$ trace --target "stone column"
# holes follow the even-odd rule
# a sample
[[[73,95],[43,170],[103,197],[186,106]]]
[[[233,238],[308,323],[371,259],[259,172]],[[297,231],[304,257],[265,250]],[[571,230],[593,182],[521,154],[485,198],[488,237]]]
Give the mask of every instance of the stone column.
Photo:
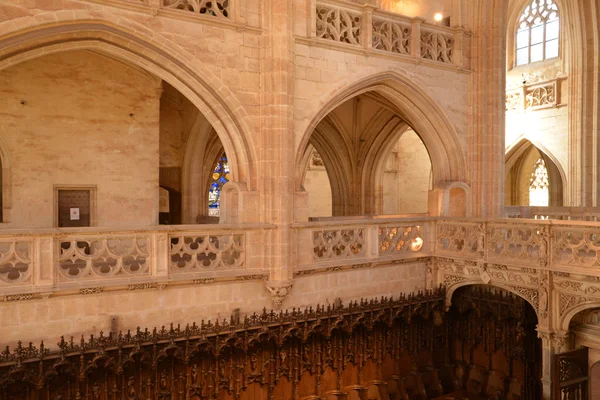
[[[261,201],[264,212],[264,222],[276,225],[276,229],[270,230],[270,237],[264,242],[266,257],[265,261],[269,270],[269,281],[266,288],[273,296],[274,306],[281,306],[283,299],[291,287],[287,284],[278,284],[278,282],[286,282],[293,278],[293,232],[291,228],[294,211],[294,124],[293,117],[294,83],[294,63],[293,0],[272,0],[263,4],[264,31],[262,47],[261,82],[261,110],[260,183]],[[283,286],[285,290],[271,290]]]
[[[474,34],[471,43],[472,63],[470,67],[473,71],[470,86],[472,94],[471,101],[471,120],[468,138],[468,164],[472,197],[472,207],[473,217],[496,217],[501,215],[504,203],[504,168],[505,120],[506,30],[506,20],[509,0],[478,0],[473,2],[470,24]]]
[[[538,336],[542,341],[542,391],[544,400],[550,400],[552,392],[552,363],[554,355],[570,350],[569,336],[569,332],[548,330],[544,328],[538,328]]]

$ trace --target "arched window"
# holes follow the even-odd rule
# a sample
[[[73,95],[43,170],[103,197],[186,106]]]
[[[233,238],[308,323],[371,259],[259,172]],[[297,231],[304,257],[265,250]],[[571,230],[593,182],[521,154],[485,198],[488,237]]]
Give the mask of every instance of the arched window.
[[[530,178],[529,197],[529,206],[549,206],[549,191],[548,172],[544,160],[540,157],[536,162]]]
[[[227,158],[225,154],[223,154],[216,163],[211,179],[208,197],[208,215],[211,217],[220,217],[220,195],[223,185],[228,182],[230,177],[229,172],[230,172]]]
[[[531,4],[525,8],[517,26],[516,39],[516,65],[522,65],[553,58],[558,57],[559,53],[559,16],[557,7],[552,0],[533,0]]]

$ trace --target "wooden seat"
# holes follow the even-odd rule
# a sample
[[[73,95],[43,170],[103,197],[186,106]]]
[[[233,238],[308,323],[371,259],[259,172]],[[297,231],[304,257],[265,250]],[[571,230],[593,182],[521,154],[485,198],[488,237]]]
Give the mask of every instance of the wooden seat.
[[[321,400],[345,400],[348,398],[347,393],[337,390],[332,390],[325,393]]]
[[[409,371],[404,378],[404,386],[410,400],[426,400],[427,396],[422,380],[421,374],[415,371]]]
[[[367,388],[363,386],[359,385],[352,385],[345,388],[344,387],[344,392],[348,393],[347,394],[347,399],[350,400],[367,400]]]
[[[508,382],[508,387],[507,391],[506,400],[521,400],[522,389],[522,385],[521,382],[513,378],[511,378]]]
[[[402,378],[398,376],[391,376],[387,382],[387,388],[388,396],[390,400],[409,400],[409,399],[404,386],[404,382]]]
[[[420,370],[422,378],[422,381],[426,392],[427,398],[432,398],[437,397],[443,394],[444,392],[443,388],[439,379],[438,369],[431,367],[424,367]]]
[[[482,394],[486,386],[487,380],[487,371],[483,367],[476,365],[470,365],[469,368],[468,378],[466,384],[466,390],[471,393],[478,394]]]
[[[504,397],[506,390],[506,376],[502,372],[491,370],[488,374],[486,387],[485,394],[490,400],[495,399],[500,399]]]
[[[367,400],[389,400],[389,397],[387,389],[387,385],[384,381],[375,380],[374,381],[368,382],[366,386],[368,390],[367,393]]]

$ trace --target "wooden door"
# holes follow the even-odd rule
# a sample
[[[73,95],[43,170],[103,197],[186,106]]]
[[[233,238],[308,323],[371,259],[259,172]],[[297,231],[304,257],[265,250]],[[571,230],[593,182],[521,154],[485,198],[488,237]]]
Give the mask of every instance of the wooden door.
[[[91,226],[91,191],[86,189],[78,190],[64,190],[60,189],[58,192],[58,227],[87,227]]]
[[[552,398],[559,400],[563,399],[574,400],[589,400],[588,389],[588,381],[589,377],[588,370],[588,348],[584,347],[573,351],[554,355],[552,369]]]

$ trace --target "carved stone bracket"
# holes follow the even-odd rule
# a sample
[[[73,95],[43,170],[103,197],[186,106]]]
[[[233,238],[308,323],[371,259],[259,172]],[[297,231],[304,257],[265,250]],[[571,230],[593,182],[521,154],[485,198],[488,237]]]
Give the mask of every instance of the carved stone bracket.
[[[286,296],[290,293],[293,286],[293,281],[266,281],[265,286],[271,297],[272,302],[272,306],[274,310],[280,310],[282,306]]]

